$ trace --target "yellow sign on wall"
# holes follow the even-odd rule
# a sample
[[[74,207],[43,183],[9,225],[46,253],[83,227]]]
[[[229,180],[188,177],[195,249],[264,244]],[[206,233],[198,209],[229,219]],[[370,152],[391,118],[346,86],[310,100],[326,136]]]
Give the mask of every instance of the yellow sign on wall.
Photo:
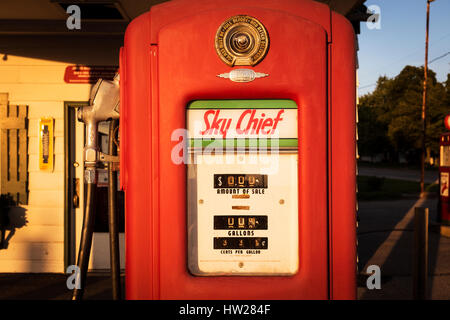
[[[41,118],[39,124],[39,166],[40,170],[53,171],[53,142],[53,138],[54,118]]]

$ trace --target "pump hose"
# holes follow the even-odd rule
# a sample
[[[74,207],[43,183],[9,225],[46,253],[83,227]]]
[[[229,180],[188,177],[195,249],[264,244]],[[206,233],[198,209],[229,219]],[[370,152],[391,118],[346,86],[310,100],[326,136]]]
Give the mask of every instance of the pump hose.
[[[83,225],[80,245],[78,259],[78,265],[80,272],[80,288],[75,288],[73,293],[72,300],[81,300],[83,295],[86,283],[86,279],[89,262],[93,234],[95,210],[96,183],[86,183],[86,194],[85,209],[83,221]]]
[[[113,170],[112,161],[108,165],[108,176],[109,180],[108,197],[108,215],[109,225],[110,247],[111,274],[112,282],[112,292],[114,300],[121,300],[120,272],[120,266],[119,243],[118,232],[117,209],[116,203],[117,185],[117,172]],[[109,134],[109,154],[113,156],[117,154],[117,148],[114,142],[116,132],[115,128],[117,127],[118,121],[116,120],[111,120]]]

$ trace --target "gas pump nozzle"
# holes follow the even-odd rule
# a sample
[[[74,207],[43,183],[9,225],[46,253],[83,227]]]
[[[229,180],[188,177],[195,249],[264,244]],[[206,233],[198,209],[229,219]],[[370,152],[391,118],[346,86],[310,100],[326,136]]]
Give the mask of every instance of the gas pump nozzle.
[[[78,266],[80,270],[80,283],[81,287],[74,290],[72,299],[77,300],[81,299],[84,291],[85,286],[91,248],[95,214],[94,209],[97,179],[97,164],[100,159],[100,155],[97,138],[98,134],[98,123],[102,121],[119,119],[120,100],[119,76],[118,73],[112,81],[100,79],[98,81],[91,91],[89,106],[78,108],[77,115],[78,120],[85,123],[86,127],[86,140],[84,150],[84,177],[87,191],[86,192],[85,207],[82,232],[78,257]],[[118,239],[116,226],[115,201],[110,199],[109,204],[111,251],[111,268],[113,275],[113,286],[114,296],[119,296],[120,291],[119,287],[120,283],[120,268],[118,248]],[[110,190],[112,183],[114,179],[110,179]],[[112,170],[110,165],[108,170]],[[114,193],[114,190],[108,194]],[[109,139],[113,139],[111,135]]]
[[[113,81],[99,79],[95,86],[92,88],[90,98],[90,105],[78,109],[77,114],[78,120],[86,124],[86,144],[84,150],[84,156],[85,168],[90,172],[93,168],[95,171],[96,164],[99,158],[97,137],[98,131],[98,122],[119,118],[120,104],[119,98],[120,94],[119,89],[119,75],[116,75]],[[85,173],[85,180],[86,182],[95,181],[95,175]]]

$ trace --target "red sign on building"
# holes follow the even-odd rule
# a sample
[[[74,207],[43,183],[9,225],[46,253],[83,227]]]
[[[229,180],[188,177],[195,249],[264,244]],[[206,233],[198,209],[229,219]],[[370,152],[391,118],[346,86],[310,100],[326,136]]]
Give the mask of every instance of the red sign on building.
[[[70,66],[67,66],[65,71],[64,78],[65,83],[70,83],[77,84],[75,83],[84,84],[96,84],[97,80],[101,78],[105,80],[113,80],[114,76],[118,71],[118,66],[89,66],[74,65]]]

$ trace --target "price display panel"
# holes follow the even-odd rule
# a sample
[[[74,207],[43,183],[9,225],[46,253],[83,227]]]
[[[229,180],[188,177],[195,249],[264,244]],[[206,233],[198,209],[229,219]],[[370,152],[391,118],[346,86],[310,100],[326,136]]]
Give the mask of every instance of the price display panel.
[[[248,154],[206,155],[201,153],[192,155],[193,164],[188,165],[188,263],[190,273],[200,276],[231,275],[242,276],[275,275],[286,276],[295,274],[298,268],[298,160],[296,152],[275,154]]]
[[[189,143],[187,173],[187,195],[188,269],[194,276],[288,276],[296,273],[299,265],[298,172],[298,107],[293,100],[197,100],[188,104],[186,118]]]

